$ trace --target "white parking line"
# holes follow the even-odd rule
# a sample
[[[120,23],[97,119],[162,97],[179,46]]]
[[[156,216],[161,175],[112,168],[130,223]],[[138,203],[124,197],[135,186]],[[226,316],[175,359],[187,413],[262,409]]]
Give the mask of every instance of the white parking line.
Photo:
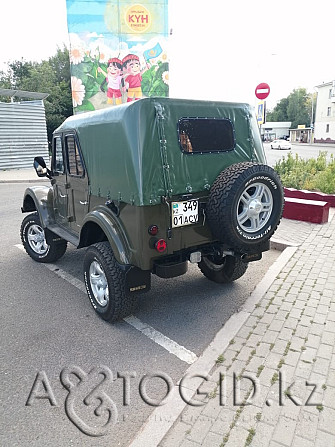
[[[84,283],[76,278],[70,274],[61,269],[56,265],[51,263],[44,263],[44,266],[55,273],[63,279],[65,280],[83,292],[86,293],[86,289]],[[25,250],[22,244],[16,244],[15,246],[20,249],[20,250],[25,251]]]
[[[194,363],[198,358],[196,354],[175,342],[149,325],[144,323],[135,316],[130,316],[123,319],[126,322],[169,352],[188,364]],[[44,266],[86,294],[86,289],[84,283],[58,267],[57,265],[49,263],[44,263]],[[22,244],[17,244],[14,246],[23,251],[25,250]]]
[[[141,332],[156,343],[161,346],[169,352],[188,364],[192,364],[197,360],[197,356],[192,352],[180,345],[175,342],[150,326],[142,322],[136,316],[131,316],[124,318],[124,322],[125,321]]]

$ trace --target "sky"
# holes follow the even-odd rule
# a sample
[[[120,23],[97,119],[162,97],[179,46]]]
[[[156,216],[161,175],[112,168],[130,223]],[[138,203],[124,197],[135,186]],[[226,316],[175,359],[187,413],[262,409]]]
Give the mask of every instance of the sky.
[[[296,88],[305,87],[308,92],[313,92],[315,86],[335,79],[334,30],[335,0],[320,0],[314,3],[303,0],[232,0],[169,0],[169,26],[172,30],[169,46],[170,70],[170,95],[181,98],[244,102],[256,106],[255,87],[262,82],[269,83],[271,92],[267,100],[267,108],[272,109],[280,99],[286,97]],[[4,2],[1,8],[2,16],[0,31],[0,69],[6,69],[6,61],[22,59],[36,61],[46,59],[55,54],[57,47],[68,46],[68,36],[65,0],[15,0],[15,8],[11,2]]]

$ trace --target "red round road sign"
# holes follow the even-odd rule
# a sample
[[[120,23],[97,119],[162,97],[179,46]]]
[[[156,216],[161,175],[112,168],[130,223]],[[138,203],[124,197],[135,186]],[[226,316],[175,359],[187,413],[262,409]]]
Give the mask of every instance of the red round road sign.
[[[270,92],[270,88],[268,84],[266,83],[261,83],[256,87],[255,92],[256,97],[260,100],[263,100],[267,98]]]

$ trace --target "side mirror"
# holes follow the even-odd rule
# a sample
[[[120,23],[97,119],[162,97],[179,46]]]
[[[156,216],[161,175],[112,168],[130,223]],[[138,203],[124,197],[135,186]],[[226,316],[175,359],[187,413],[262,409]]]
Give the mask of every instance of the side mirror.
[[[34,158],[34,167],[38,177],[48,177],[50,180],[51,176],[51,173],[49,169],[47,167],[45,162],[43,158],[39,156]]]

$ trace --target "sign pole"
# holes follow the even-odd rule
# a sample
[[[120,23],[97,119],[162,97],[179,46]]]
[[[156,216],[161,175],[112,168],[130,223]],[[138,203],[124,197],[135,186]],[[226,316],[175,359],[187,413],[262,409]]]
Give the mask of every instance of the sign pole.
[[[270,92],[270,86],[266,83],[261,83],[256,86],[255,92],[256,98],[260,100],[259,105],[258,103],[257,124],[258,122],[260,137],[261,135],[261,125],[265,123],[266,121],[266,102],[265,100],[268,96]]]

